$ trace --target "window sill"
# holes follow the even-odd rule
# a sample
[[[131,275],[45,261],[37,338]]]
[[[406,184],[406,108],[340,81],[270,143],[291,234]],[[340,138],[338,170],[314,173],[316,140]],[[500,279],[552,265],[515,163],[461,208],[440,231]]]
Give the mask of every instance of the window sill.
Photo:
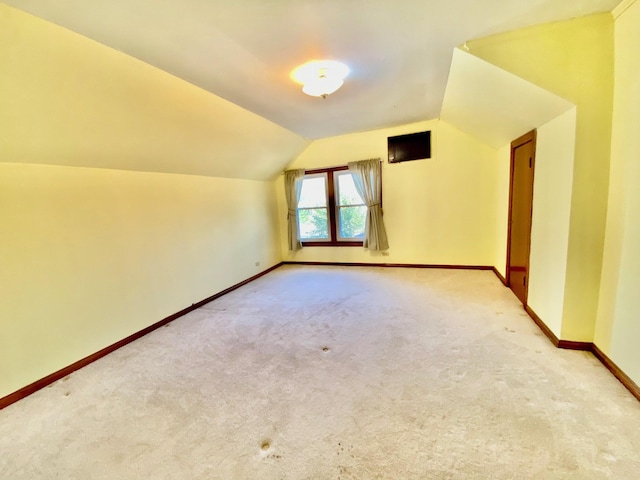
[[[302,243],[303,247],[363,247],[363,241],[335,241],[331,242],[323,241],[304,241]]]

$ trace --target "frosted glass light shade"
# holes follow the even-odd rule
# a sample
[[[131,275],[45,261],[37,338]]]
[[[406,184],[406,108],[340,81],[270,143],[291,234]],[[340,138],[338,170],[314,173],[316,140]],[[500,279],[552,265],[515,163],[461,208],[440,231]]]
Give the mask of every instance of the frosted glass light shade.
[[[344,83],[342,79],[322,77],[306,83],[301,90],[307,95],[319,97],[328,95],[338,90]]]
[[[339,89],[344,83],[344,78],[349,74],[349,68],[345,65],[336,61],[325,60],[321,61],[312,61],[298,67],[292,71],[291,76],[294,81],[303,85],[303,92],[309,95],[314,96],[325,97]]]

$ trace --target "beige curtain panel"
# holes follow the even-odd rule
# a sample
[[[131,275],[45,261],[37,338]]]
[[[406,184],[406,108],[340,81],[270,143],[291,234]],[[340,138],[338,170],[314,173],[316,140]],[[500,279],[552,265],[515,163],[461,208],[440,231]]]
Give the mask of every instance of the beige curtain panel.
[[[287,217],[288,221],[288,245],[290,251],[295,251],[303,248],[299,238],[298,227],[297,208],[301,193],[303,180],[305,173],[304,169],[284,171],[285,179],[285,193],[288,211]]]
[[[363,244],[366,249],[378,251],[388,250],[389,246],[383,220],[383,214],[381,206],[381,168],[379,159],[372,159],[348,163],[349,170],[354,180],[355,187],[367,206],[367,212]]]

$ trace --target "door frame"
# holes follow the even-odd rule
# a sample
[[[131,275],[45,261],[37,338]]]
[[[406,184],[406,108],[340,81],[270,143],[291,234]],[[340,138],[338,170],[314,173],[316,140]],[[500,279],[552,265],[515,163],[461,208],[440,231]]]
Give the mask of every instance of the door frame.
[[[535,169],[537,130],[533,129],[511,142],[510,159],[510,177],[509,196],[508,219],[507,245],[506,266],[505,270],[506,282],[507,287],[511,288],[510,275],[511,244],[512,226],[513,191],[514,183],[515,151],[518,147],[532,141],[532,184],[535,185]],[[525,297],[523,304],[526,308],[528,299],[530,260],[531,238],[532,217],[533,207],[533,187],[532,189],[532,196],[531,209],[529,213],[530,217],[530,226],[526,268]]]

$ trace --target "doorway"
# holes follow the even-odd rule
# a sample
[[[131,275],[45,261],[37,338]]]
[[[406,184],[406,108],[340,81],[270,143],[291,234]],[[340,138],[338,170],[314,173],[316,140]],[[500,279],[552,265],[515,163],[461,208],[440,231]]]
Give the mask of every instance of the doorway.
[[[527,301],[529,278],[529,260],[531,237],[531,228],[533,197],[533,188],[535,163],[536,129],[511,142],[511,163],[509,213],[506,274],[508,285],[514,293],[526,307]]]

